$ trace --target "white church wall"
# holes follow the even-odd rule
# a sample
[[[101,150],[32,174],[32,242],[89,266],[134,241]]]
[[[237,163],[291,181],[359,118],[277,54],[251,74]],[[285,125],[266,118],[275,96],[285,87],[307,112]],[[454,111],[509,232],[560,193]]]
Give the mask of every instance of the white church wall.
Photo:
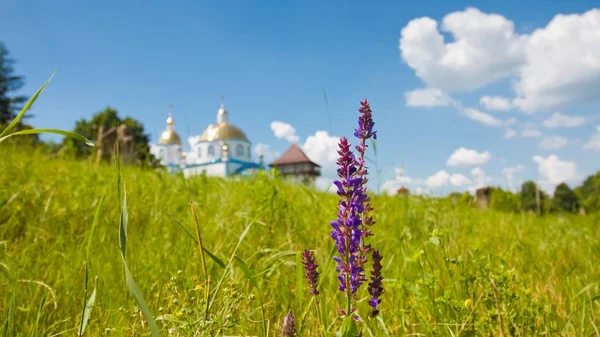
[[[197,175],[202,175],[204,172],[208,176],[217,176],[224,177],[226,174],[226,163],[217,163],[211,164],[192,167],[188,167],[183,170],[184,175],[186,178]]]

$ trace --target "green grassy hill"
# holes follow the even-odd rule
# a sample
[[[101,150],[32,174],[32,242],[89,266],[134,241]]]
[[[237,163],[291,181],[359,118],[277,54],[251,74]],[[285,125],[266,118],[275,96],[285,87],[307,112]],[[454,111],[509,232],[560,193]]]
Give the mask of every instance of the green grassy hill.
[[[541,218],[528,214],[513,214],[478,210],[446,200],[381,197],[373,198],[375,224],[372,242],[382,250],[385,292],[379,320],[367,318],[367,292],[363,287],[361,297],[365,298],[358,310],[368,327],[363,336],[397,336],[422,334],[429,336],[532,336],[600,336],[600,222],[598,216],[575,216],[553,215]],[[337,289],[335,270],[325,269],[332,246],[329,221],[336,218],[337,195],[318,192],[261,176],[238,181],[199,177],[189,180],[192,198],[196,205],[204,247],[227,265],[244,229],[251,225],[236,254],[249,267],[245,270],[235,258],[226,270],[207,257],[212,293],[222,278],[222,285],[206,319],[204,297],[205,286],[198,246],[181,226],[196,238],[184,178],[130,167],[122,167],[122,181],[127,191],[128,221],[127,262],[164,336],[262,335],[263,308],[269,336],[278,336],[283,317],[291,308],[300,327],[305,308],[309,307],[302,336],[321,336],[321,324],[311,306],[307,286],[296,269],[296,251],[306,248],[314,249],[323,275],[321,303],[325,325],[337,330],[336,311],[344,296]],[[88,326],[88,336],[110,335],[115,336],[151,335],[147,324],[126,286],[119,246],[119,203],[116,167],[65,160],[3,146],[0,150],[0,330],[1,336],[76,336],[85,300],[85,251],[93,219],[101,197],[105,195],[91,247],[89,297],[97,277],[97,295]]]

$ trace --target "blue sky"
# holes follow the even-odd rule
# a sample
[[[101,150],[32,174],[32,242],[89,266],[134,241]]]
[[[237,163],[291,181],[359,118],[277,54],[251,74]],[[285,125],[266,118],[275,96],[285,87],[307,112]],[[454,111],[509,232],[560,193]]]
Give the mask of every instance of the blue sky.
[[[63,2],[4,0],[0,14],[0,39],[18,62],[15,70],[27,78],[22,93],[31,94],[60,66],[59,72],[32,110],[34,126],[70,129],[76,120],[109,106],[142,121],[154,140],[163,129],[168,105],[172,103],[177,132],[185,138],[201,133],[214,119],[223,93],[232,123],[241,127],[253,143],[268,145],[268,153],[282,153],[294,137],[327,170],[320,184],[325,187],[332,176],[332,153],[337,136],[351,136],[361,98],[370,99],[378,132],[378,159],[382,187],[393,189],[401,186],[438,193],[475,188],[481,184],[507,185],[507,171],[513,187],[525,179],[537,179],[549,190],[561,179],[575,185],[600,167],[600,104],[600,92],[592,88],[600,83],[600,12],[588,12],[599,4],[595,1],[430,1],[406,2],[371,1],[361,4],[344,1],[213,1],[145,2],[139,1]],[[424,90],[411,104],[406,93],[416,90]],[[497,97],[491,104],[481,104],[483,96]],[[555,21],[558,14],[572,14],[567,19]],[[273,121],[285,123],[274,131]],[[457,151],[453,166],[448,159]]]

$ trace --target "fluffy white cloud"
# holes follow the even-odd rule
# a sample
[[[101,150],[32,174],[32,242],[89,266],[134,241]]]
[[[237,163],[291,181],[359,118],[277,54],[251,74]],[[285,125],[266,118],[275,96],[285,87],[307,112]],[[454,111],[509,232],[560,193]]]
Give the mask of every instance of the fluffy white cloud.
[[[592,9],[582,14],[556,15],[546,27],[534,31],[528,38],[525,50],[526,63],[520,68],[519,80],[514,87],[519,97],[514,102],[525,111],[534,112],[541,110],[546,110],[572,103],[582,103],[600,100],[600,93],[597,89],[600,85],[600,9]]]
[[[450,182],[453,186],[457,186],[458,187],[470,185],[472,184],[472,180],[465,176],[461,174],[452,174],[452,176],[450,178]]]
[[[562,182],[572,182],[578,179],[579,175],[576,164],[573,162],[565,161],[561,161],[558,156],[553,154],[545,158],[541,156],[534,156],[532,160],[538,164],[538,171],[544,179],[541,183],[549,188],[549,185],[556,185]]]
[[[476,150],[468,149],[461,147],[451,154],[447,161],[448,166],[474,165],[482,165],[486,163],[490,160],[491,156],[490,151],[477,152]]]
[[[277,152],[273,152],[268,144],[259,143],[254,146],[254,153],[255,153],[257,157],[261,155],[263,156],[264,163],[267,164],[275,160],[280,154]]]
[[[295,128],[290,124],[284,122],[278,121],[273,121],[270,125],[271,129],[276,137],[280,139],[284,139],[290,142],[294,143],[299,141],[299,137],[295,133]]]
[[[403,60],[410,66],[423,81],[433,87],[448,91],[461,91],[474,89],[508,76],[516,74],[518,65],[523,64],[524,56],[522,45],[526,40],[514,33],[514,24],[500,15],[483,13],[475,8],[468,8],[464,11],[450,13],[443,18],[440,30],[453,36],[454,41],[445,43],[444,37],[438,29],[438,22],[428,17],[417,18],[411,21],[401,30],[400,49]]]
[[[448,106],[450,103],[450,99],[448,95],[439,89],[429,88],[423,89],[418,89],[411,91],[405,92],[406,105],[412,107],[425,107]]]
[[[504,138],[508,139],[513,138],[517,136],[517,131],[513,129],[509,128],[507,128],[505,133]]]
[[[477,121],[485,125],[492,126],[499,126],[503,125],[503,122],[499,119],[498,119],[491,115],[472,108],[465,108],[463,111],[464,115],[470,119]]]
[[[382,187],[384,191],[390,195],[395,194],[400,187],[405,187],[408,185],[420,184],[423,183],[422,179],[418,179],[414,178],[408,176],[405,170],[401,168],[395,168],[395,175],[393,179],[388,180],[383,183]]]
[[[504,97],[494,96],[487,96],[487,95],[480,98],[480,104],[489,110],[500,111],[507,111],[512,108],[512,104],[510,99]]]
[[[526,128],[526,129],[521,131],[521,137],[526,138],[538,138],[542,136],[542,132],[536,129],[530,128]]]
[[[599,124],[596,128],[596,133],[592,136],[588,142],[584,144],[583,148],[589,150],[593,150],[600,151],[600,126]]]
[[[551,129],[558,128],[571,128],[580,126],[585,123],[585,118],[582,116],[571,116],[556,112],[549,118],[543,121],[543,125],[547,128]]]
[[[473,90],[504,78],[514,78],[514,90],[517,97],[510,104],[528,112],[546,110],[570,104],[596,101],[600,100],[600,93],[596,88],[600,87],[600,9],[593,9],[581,14],[557,15],[544,27],[537,29],[531,34],[515,34],[513,22],[500,15],[483,13],[474,7],[465,10],[449,13],[442,20],[441,28],[436,21],[428,17],[423,17],[412,20],[402,29],[399,47],[402,58],[428,87],[438,88],[447,92]],[[452,41],[446,41],[442,32],[452,35]]]
[[[336,177],[336,168],[335,164],[338,155],[337,152],[340,137],[329,135],[327,131],[318,130],[314,135],[308,136],[302,148],[306,155],[313,161],[321,166],[322,176],[317,179],[316,184],[318,189],[326,189],[330,187],[331,183]]]
[[[507,184],[509,189],[514,191],[515,187],[514,186],[514,179],[517,174],[521,172],[524,168],[524,166],[520,164],[519,164],[514,167],[509,167],[503,168],[503,170],[502,171],[506,179]]]
[[[475,181],[475,185],[470,188],[472,192],[473,191],[479,188],[484,187],[490,184],[492,180],[492,178],[486,175],[485,171],[479,167],[476,167],[471,170],[471,174],[473,175]]]
[[[558,136],[548,136],[550,137],[545,137],[540,141],[539,146],[542,149],[558,149],[562,148],[568,144],[568,139],[564,137]]]
[[[426,179],[425,184],[430,188],[437,188],[442,187],[448,184],[450,177],[450,175],[444,170],[442,170],[431,176]]]

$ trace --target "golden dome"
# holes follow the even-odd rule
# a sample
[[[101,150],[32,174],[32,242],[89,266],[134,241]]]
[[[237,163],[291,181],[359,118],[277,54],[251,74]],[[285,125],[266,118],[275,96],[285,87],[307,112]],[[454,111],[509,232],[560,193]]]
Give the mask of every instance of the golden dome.
[[[182,142],[180,138],[175,131],[165,130],[161,135],[159,142],[159,144],[165,145],[168,144],[182,144]]]
[[[181,140],[179,136],[174,130],[173,128],[174,122],[170,112],[169,113],[166,123],[167,121],[167,129],[162,133],[160,138],[159,140],[159,144],[165,145],[170,144],[177,144],[181,145],[182,144]]]
[[[242,130],[235,126],[224,122],[214,125],[210,125],[202,134],[200,140],[203,141],[226,140],[239,140],[248,141],[248,140],[245,134]]]

